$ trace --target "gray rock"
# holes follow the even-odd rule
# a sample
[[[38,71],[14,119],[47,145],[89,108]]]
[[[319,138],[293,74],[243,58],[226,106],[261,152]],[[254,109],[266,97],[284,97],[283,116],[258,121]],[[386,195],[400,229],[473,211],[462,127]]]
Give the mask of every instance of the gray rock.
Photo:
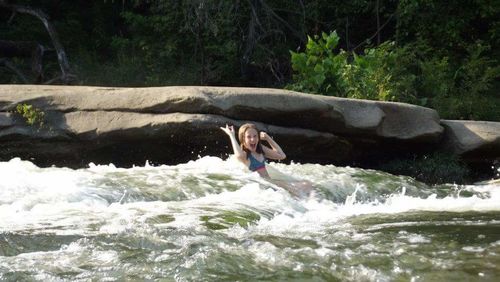
[[[45,110],[66,112],[77,111],[107,111],[149,113],[153,114],[174,112],[219,115],[238,120],[252,120],[280,126],[306,128],[335,134],[344,133],[363,136],[367,134],[376,136],[406,140],[416,139],[420,142],[436,142],[444,131],[439,122],[439,117],[435,111],[427,108],[406,104],[339,98],[306,94],[284,90],[257,88],[197,87],[110,88],[73,86],[37,86],[9,85],[0,87],[0,111],[10,110],[20,103],[26,103]]]
[[[488,161],[494,160],[500,158],[500,122],[478,121],[448,120],[442,120],[441,122],[446,129],[444,147],[449,150],[468,159]]]
[[[15,123],[11,113],[0,112],[0,128],[9,127],[14,125]]]
[[[56,158],[62,158],[69,164],[101,160],[105,162],[140,163],[145,159],[157,158],[157,162],[174,162],[185,161],[198,154],[212,154],[221,156],[230,152],[229,142],[224,134],[218,127],[227,123],[237,125],[250,121],[275,137],[285,150],[288,157],[293,161],[350,164],[371,158],[437,146],[444,132],[436,112],[431,109],[407,104],[349,99],[306,94],[284,90],[256,88],[198,87],[108,88],[104,87],[28,85],[0,85],[0,141],[6,150],[0,151],[0,160],[23,155],[40,159],[43,154],[45,160],[57,162]],[[14,125],[7,113],[22,103],[31,105],[45,112],[45,122],[43,127],[35,129],[25,125]]]

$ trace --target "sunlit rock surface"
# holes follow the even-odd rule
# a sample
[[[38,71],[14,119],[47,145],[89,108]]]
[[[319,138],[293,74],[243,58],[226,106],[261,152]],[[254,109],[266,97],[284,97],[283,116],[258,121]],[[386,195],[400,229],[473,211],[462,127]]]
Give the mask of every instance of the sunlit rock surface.
[[[500,159],[500,122],[478,121],[450,120],[442,120],[442,123],[445,128],[445,141],[444,146],[448,149],[455,153],[463,156],[472,161],[480,161]]]
[[[90,161],[98,163],[113,163],[126,166],[150,160],[154,163],[176,163],[206,155],[224,156],[231,151],[227,137],[218,127],[228,124],[240,125],[246,122],[253,122],[266,131],[284,148],[290,161],[329,163],[344,165],[365,163],[373,160],[403,153],[428,151],[439,147],[444,135],[438,114],[434,110],[409,104],[347,99],[306,94],[278,89],[207,87],[112,88],[106,87],[18,85],[0,85],[0,159],[7,160],[13,157],[30,159],[41,165],[86,166]],[[44,123],[41,127],[27,125],[25,119],[15,112],[18,104],[32,105],[44,112]]]

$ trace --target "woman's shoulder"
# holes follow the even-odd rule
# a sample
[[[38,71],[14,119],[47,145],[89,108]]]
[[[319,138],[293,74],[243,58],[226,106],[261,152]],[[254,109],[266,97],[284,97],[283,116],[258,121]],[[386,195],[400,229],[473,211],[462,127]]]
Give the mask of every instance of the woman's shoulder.
[[[248,160],[248,156],[247,152],[242,150],[240,153],[241,154],[235,155],[238,160],[244,163],[246,163]]]

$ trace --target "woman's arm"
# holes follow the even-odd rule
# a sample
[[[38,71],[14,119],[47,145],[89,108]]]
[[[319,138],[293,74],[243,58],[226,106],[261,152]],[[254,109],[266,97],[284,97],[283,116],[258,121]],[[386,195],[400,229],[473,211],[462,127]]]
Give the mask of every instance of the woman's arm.
[[[246,152],[243,151],[236,140],[234,128],[233,126],[228,126],[226,123],[226,127],[220,127],[229,137],[235,155],[237,159],[245,163],[246,161]]]
[[[260,135],[260,139],[268,142],[268,144],[272,147],[270,148],[266,147],[268,146],[262,146],[263,151],[266,158],[278,160],[282,160],[286,158],[285,154],[279,145],[265,132],[261,132]]]

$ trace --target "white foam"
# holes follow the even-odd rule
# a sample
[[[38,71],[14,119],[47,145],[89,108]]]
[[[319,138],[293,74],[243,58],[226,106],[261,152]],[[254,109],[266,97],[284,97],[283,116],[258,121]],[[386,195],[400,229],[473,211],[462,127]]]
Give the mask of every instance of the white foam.
[[[244,230],[235,226],[229,230],[235,236],[247,236],[252,232],[277,235],[282,234],[315,234],[350,217],[365,214],[391,214],[415,211],[462,212],[473,211],[500,211],[500,189],[493,185],[460,187],[475,194],[469,197],[458,197],[455,188],[450,188],[449,196],[443,197],[432,195],[419,197],[407,195],[404,191],[409,183],[401,179],[401,190],[384,199],[362,199],[367,193],[376,193],[377,187],[368,189],[368,185],[353,177],[360,170],[353,168],[340,168],[331,166],[271,163],[270,168],[288,179],[318,181],[332,191],[339,189],[350,191],[343,203],[334,203],[327,199],[315,197],[296,198],[281,188],[261,178],[255,173],[251,173],[234,158],[226,160],[207,156],[187,163],[171,166],[152,166],[146,163],[145,167],[118,168],[113,165],[89,165],[88,169],[40,168],[27,161],[16,159],[6,162],[0,162],[0,171],[2,179],[0,183],[0,230],[16,230],[65,226],[57,232],[67,233],[90,232],[85,226],[99,224],[96,232],[111,233],[125,232],[132,225],[157,215],[168,214],[174,218],[172,222],[162,223],[162,227],[203,229],[200,216],[216,214],[221,211],[235,211],[241,209],[250,209],[260,215],[260,219]],[[226,189],[230,184],[236,189]]]

